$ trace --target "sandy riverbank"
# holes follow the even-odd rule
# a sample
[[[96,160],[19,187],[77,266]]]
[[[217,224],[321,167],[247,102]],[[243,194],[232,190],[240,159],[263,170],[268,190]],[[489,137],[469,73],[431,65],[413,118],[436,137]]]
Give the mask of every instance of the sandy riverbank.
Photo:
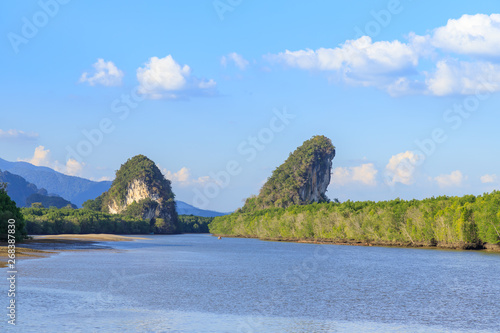
[[[138,239],[147,239],[142,237],[136,237],[108,234],[63,234],[59,235],[55,235],[33,236],[33,239],[26,240],[21,243],[16,244],[16,260],[44,258],[57,253],[64,251],[91,250],[99,250],[110,249],[110,247],[98,244],[99,242],[122,241],[130,241]],[[6,242],[0,242],[0,267],[6,267],[8,259],[8,250]]]

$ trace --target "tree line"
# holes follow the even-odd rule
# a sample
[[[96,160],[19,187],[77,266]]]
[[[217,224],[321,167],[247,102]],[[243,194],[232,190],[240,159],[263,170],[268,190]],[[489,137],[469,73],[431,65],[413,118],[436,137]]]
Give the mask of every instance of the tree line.
[[[112,214],[95,211],[87,209],[73,209],[69,207],[59,209],[54,207],[46,208],[40,205],[35,205],[30,208],[22,208],[21,212],[24,217],[27,233],[31,235],[52,234],[75,234],[98,233],[123,234],[147,234],[153,232],[158,223],[162,223],[161,219],[144,220],[133,216],[121,214]],[[208,224],[214,219],[190,215],[179,215],[180,228],[179,232],[190,233],[208,233]]]
[[[349,201],[342,203],[333,202],[291,206],[287,208],[271,208],[253,211],[239,210],[232,214],[215,218],[210,225],[210,232],[216,234],[257,237],[269,239],[316,240],[326,240],[337,241],[342,240],[373,241],[393,243],[400,242],[411,244],[471,246],[473,248],[480,248],[483,243],[500,244],[500,191],[495,191],[491,193],[478,196],[468,195],[461,197],[453,197],[443,196],[421,200],[405,200],[397,199],[389,201],[375,202],[370,201],[358,202]]]

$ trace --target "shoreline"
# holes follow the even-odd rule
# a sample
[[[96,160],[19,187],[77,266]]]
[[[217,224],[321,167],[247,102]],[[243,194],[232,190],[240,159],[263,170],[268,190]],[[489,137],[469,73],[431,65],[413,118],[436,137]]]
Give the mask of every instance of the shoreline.
[[[63,234],[59,235],[38,235],[24,241],[16,244],[16,260],[35,259],[45,258],[58,253],[70,251],[89,250],[108,250],[113,248],[105,245],[98,245],[102,242],[125,241],[132,241],[138,239],[147,239],[142,237],[125,236],[110,234]],[[8,244],[5,242],[0,242],[0,268],[6,267],[8,260]]]
[[[327,239],[306,239],[284,238],[270,238],[253,236],[237,235],[211,234],[216,237],[227,238],[243,238],[258,239],[264,241],[301,243],[312,244],[324,244],[350,246],[386,247],[405,248],[419,248],[426,249],[447,250],[470,251],[482,251],[496,253],[500,253],[500,244],[492,244],[486,243],[482,244],[466,243],[437,243],[433,244],[429,242],[395,242],[383,241],[342,239],[335,240]]]

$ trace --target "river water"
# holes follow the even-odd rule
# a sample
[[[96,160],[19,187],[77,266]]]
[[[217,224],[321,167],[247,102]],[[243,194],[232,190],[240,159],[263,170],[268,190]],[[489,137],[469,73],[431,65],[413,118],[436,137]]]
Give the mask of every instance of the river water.
[[[253,239],[218,238],[207,235],[182,235],[168,236],[156,235],[130,242],[104,242],[113,250],[93,250],[66,252],[45,259],[23,260],[18,264],[16,301],[17,323],[14,328],[7,324],[7,316],[3,315],[0,331],[33,332],[500,332],[500,255],[494,253],[416,249],[323,245],[261,241]],[[6,315],[8,282],[3,278],[0,286],[3,309]],[[7,268],[2,268],[1,274],[7,277]]]

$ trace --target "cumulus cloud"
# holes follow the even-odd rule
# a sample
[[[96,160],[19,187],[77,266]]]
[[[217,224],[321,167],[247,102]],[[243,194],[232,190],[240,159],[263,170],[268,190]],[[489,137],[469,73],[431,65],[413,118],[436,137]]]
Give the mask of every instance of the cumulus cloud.
[[[414,153],[415,152],[408,151],[392,156],[389,162],[386,166],[386,180],[389,185],[393,185],[398,182],[407,185],[412,185],[415,181],[415,177],[416,167],[419,163],[423,157]]]
[[[98,84],[106,86],[117,86],[121,85],[124,74],[122,71],[117,68],[115,64],[111,61],[105,61],[100,57],[97,62],[93,64],[94,70],[92,73],[84,72],[81,76],[79,80],[80,83],[86,82],[92,86]]]
[[[230,63],[234,63],[240,70],[244,70],[248,67],[249,63],[246,59],[244,59],[242,55],[241,55],[234,52],[222,57],[221,58],[221,65],[225,67]]]
[[[283,52],[264,56],[270,63],[280,63],[286,67],[312,71],[322,71],[330,74],[339,81],[347,84],[376,87],[385,91],[394,96],[417,93],[439,96],[455,94],[470,95],[480,93],[500,91],[500,18],[500,14],[464,15],[458,19],[450,19],[445,25],[432,30],[424,37],[411,32],[407,36],[407,43],[398,40],[373,42],[369,36],[364,36],[356,40],[347,40],[337,48],[320,48],[316,50],[306,49],[293,51],[287,50]]]
[[[64,171],[66,172],[63,172],[69,175],[78,175],[82,172],[84,165],[84,164],[79,162],[75,160],[70,158],[66,163]]]
[[[417,65],[418,59],[411,48],[407,45],[398,41],[389,42],[385,41],[377,42],[373,43],[369,36],[364,36],[356,40],[347,40],[341,47],[333,48],[320,48],[315,51],[309,49],[305,50],[293,51],[286,50],[285,52],[274,55],[269,55],[268,59],[281,62],[289,66],[304,69],[331,70],[351,70],[364,69],[376,73],[383,73],[399,71],[408,67]],[[379,68],[374,66],[379,64]]]
[[[331,182],[332,184],[342,186],[352,183],[360,183],[366,185],[373,186],[377,184],[376,177],[378,171],[375,167],[373,163],[367,163],[359,166],[351,167],[338,167],[333,170]]]
[[[437,62],[436,71],[428,76],[426,83],[430,93],[434,95],[441,96],[453,94],[461,94],[465,95],[478,94],[500,91],[500,65],[484,62],[468,62],[452,60],[446,60]]]
[[[50,164],[50,150],[45,148],[45,147],[41,145],[37,147],[36,146],[35,151],[33,157],[29,159],[28,159],[21,160],[30,163],[36,166],[49,166]]]
[[[29,132],[29,133],[19,130],[11,129],[6,131],[1,129],[0,130],[0,139],[11,139],[28,140],[32,140],[38,138],[39,134],[34,132]]]
[[[430,41],[433,46],[453,53],[481,56],[491,56],[496,57],[500,56],[500,14],[492,14],[490,15],[480,14],[474,15],[464,15],[458,19],[450,19],[445,26],[435,29]]]
[[[439,187],[444,188],[444,187],[461,186],[463,183],[467,178],[459,170],[455,170],[457,171],[454,171],[450,174],[445,174],[438,176],[434,178]]]
[[[45,166],[53,169],[57,171],[68,175],[75,176],[80,175],[85,165],[84,163],[81,163],[73,159],[69,159],[65,164],[63,164],[56,160],[52,159],[50,150],[45,148],[45,147],[41,145],[36,147],[34,153],[32,157],[27,159],[19,159],[17,160],[30,163],[36,166]]]
[[[174,183],[176,183],[182,186],[188,186],[198,184],[204,184],[210,180],[210,176],[197,177],[199,178],[192,178],[190,170],[186,167],[182,167],[179,171],[175,172],[170,171],[166,169],[162,169],[162,172],[166,178],[170,180]]]
[[[150,98],[155,99],[168,98],[173,99],[181,97],[187,94],[199,94],[204,91],[208,91],[217,85],[213,79],[207,80],[199,79],[191,75],[191,68],[187,65],[182,66],[174,60],[170,54],[163,58],[153,57],[143,66],[137,69],[137,78],[139,82],[138,92]]]
[[[356,40],[349,40],[339,47],[335,48],[322,48],[315,50],[310,49],[294,51],[287,50],[281,53],[265,56],[269,61],[281,63],[288,67],[310,70],[325,71],[330,71],[338,73],[341,79],[349,83],[360,84],[366,86],[378,86],[384,88],[396,81],[404,74],[418,65],[418,55],[411,46],[396,40],[391,42],[387,41],[373,42],[369,36],[364,36]]]
[[[483,184],[489,183],[493,183],[497,181],[497,175],[495,174],[487,174],[482,176],[481,175],[480,179]]]

